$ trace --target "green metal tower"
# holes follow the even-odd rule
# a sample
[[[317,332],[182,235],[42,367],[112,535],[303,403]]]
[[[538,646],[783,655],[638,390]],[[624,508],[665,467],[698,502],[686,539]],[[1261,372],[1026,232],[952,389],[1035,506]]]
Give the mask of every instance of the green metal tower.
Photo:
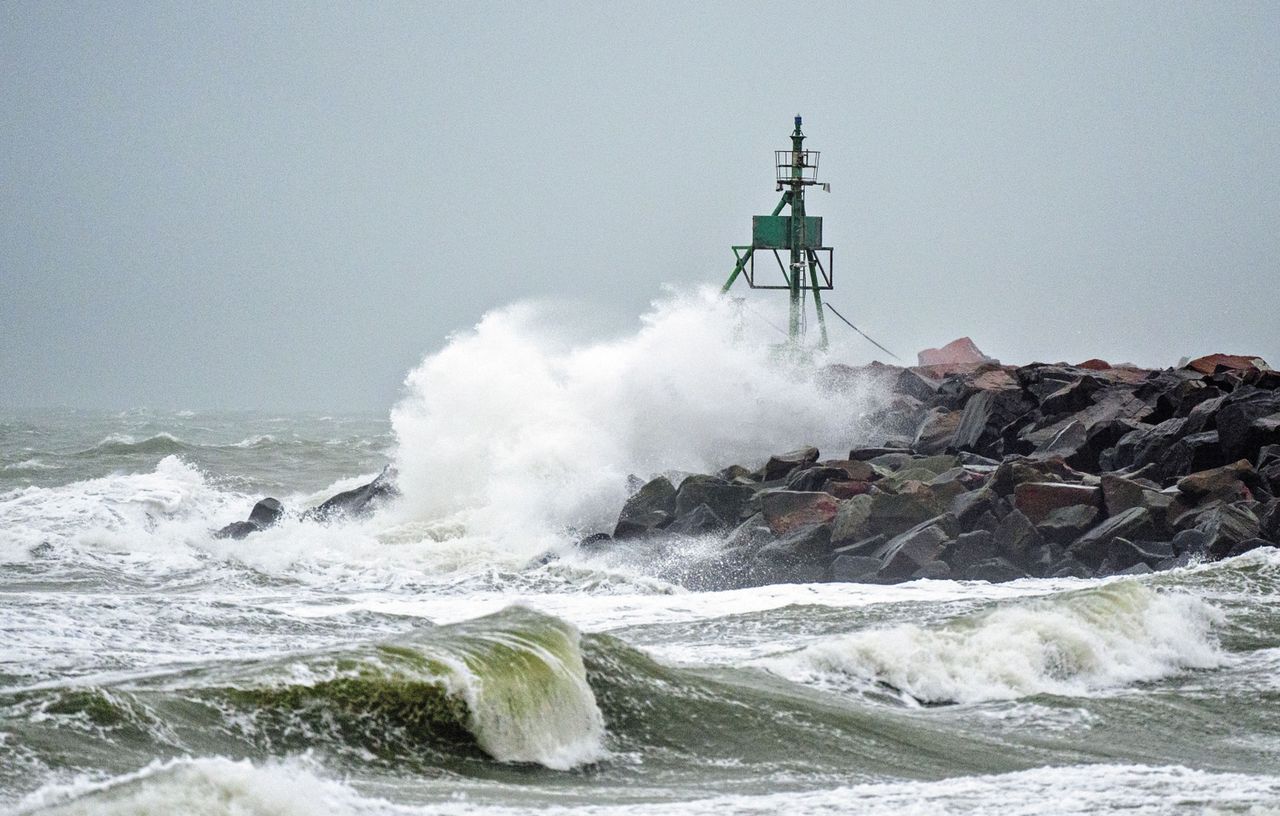
[[[791,150],[775,151],[777,191],[784,191],[781,200],[769,216],[753,216],[752,244],[732,247],[737,262],[721,291],[727,293],[739,276],[743,275],[751,289],[787,289],[790,297],[789,336],[791,344],[799,345],[804,333],[804,298],[811,291],[819,329],[819,347],[825,349],[828,343],[821,291],[832,289],[832,248],[822,246],[822,218],[805,215],[805,188],[819,184],[816,177],[820,152],[803,149],[802,116],[796,115]],[[782,275],[782,284],[757,283],[755,273],[755,255],[757,250],[772,251]],[[784,263],[780,250],[789,251],[789,261]],[[789,206],[790,215],[779,214]],[[829,185],[822,184],[823,189],[829,191]]]

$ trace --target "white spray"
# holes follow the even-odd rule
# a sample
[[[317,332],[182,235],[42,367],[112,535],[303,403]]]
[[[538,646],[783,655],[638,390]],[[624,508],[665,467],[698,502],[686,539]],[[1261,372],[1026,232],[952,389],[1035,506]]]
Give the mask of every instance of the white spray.
[[[830,456],[842,457],[853,440],[852,426],[871,401],[870,387],[834,392],[824,386],[815,365],[791,366],[778,362],[772,347],[779,338],[771,333],[741,333],[732,303],[707,291],[657,302],[635,334],[614,340],[574,342],[571,331],[535,305],[520,304],[488,313],[474,330],[454,336],[443,350],[428,357],[406,380],[407,394],[392,413],[403,513],[415,520],[453,519],[469,533],[519,548],[543,546],[566,529],[608,529],[626,496],[628,474],[644,477],[670,469],[706,473],[734,463],[756,466],[771,453],[813,443]]]

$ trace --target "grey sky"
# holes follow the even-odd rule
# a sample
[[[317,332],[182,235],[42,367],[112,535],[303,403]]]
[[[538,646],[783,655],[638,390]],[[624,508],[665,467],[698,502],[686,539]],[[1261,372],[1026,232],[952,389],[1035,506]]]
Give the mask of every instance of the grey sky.
[[[890,348],[909,353],[968,333],[986,351],[1011,362],[1095,357],[1169,365],[1184,353],[1261,353],[1280,366],[1280,3],[745,4],[738,3],[110,4],[27,2],[0,5],[0,405],[387,408],[419,357],[491,308],[521,297],[577,298],[587,310],[631,322],[664,283],[721,282],[733,259],[727,246],[749,239],[750,216],[773,208],[772,150],[785,147],[792,115],[800,111],[833,192],[811,201],[836,252],[836,305]]]

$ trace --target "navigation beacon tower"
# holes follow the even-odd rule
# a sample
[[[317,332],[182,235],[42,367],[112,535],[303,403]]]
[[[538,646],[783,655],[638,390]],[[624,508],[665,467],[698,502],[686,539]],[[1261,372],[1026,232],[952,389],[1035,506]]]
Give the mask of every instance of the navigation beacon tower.
[[[739,276],[743,275],[751,289],[785,289],[789,291],[789,340],[792,345],[798,345],[804,333],[804,302],[806,292],[811,292],[819,330],[819,348],[825,349],[828,343],[821,291],[832,289],[832,247],[822,246],[822,217],[806,216],[804,188],[819,184],[816,178],[820,153],[803,149],[802,118],[796,115],[791,150],[775,151],[776,181],[778,191],[784,191],[781,200],[769,216],[753,216],[752,241],[750,245],[732,247],[736,260],[732,273],[722,288],[722,293],[727,293]],[[782,283],[757,282],[754,263],[757,250],[771,250],[782,276]],[[789,251],[789,261],[784,263],[781,250]],[[790,215],[779,215],[784,208],[789,208]],[[830,184],[821,184],[822,189],[829,192]]]

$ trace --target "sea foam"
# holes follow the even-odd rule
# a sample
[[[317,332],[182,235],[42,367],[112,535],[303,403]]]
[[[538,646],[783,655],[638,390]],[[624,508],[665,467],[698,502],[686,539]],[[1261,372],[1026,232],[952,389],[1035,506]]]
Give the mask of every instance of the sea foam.
[[[789,654],[764,659],[762,666],[789,679],[821,686],[858,689],[884,683],[924,703],[972,703],[1045,694],[1073,696],[1164,678],[1186,669],[1218,667],[1226,659],[1217,644],[1215,629],[1225,621],[1221,611],[1190,594],[1158,591],[1131,579],[1077,591],[1020,601],[931,626],[909,624],[867,630],[825,639]]]

